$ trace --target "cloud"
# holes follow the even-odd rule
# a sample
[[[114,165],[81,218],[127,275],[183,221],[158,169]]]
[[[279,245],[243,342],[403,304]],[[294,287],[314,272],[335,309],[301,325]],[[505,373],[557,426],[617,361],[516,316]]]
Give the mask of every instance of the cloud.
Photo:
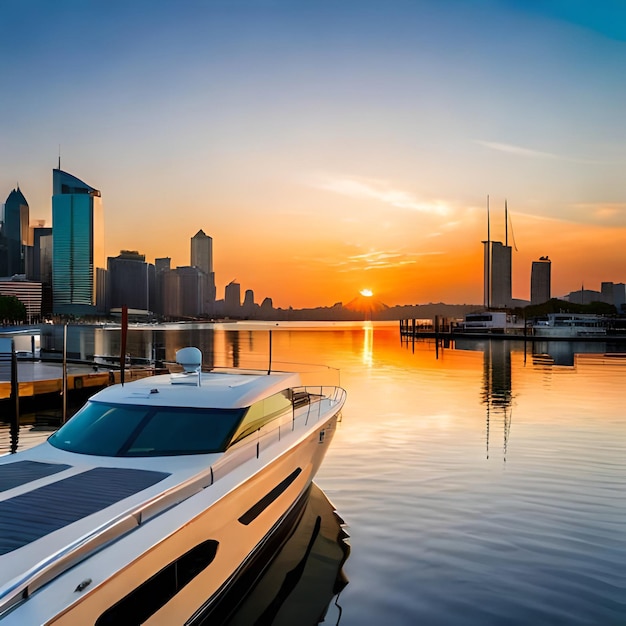
[[[600,203],[586,203],[564,204],[552,207],[550,214],[544,214],[534,211],[515,211],[516,218],[546,222],[564,222],[572,224],[584,224],[602,227],[621,228],[626,227],[626,203]]]
[[[485,147],[498,151],[525,157],[545,159],[559,159],[560,157],[555,154],[530,149],[515,145],[495,142],[476,140],[476,143]]]
[[[626,203],[607,203],[581,204],[572,205],[570,210],[573,215],[577,217],[584,217],[591,218],[594,223],[601,225],[618,225],[623,226],[626,222]]]
[[[576,158],[527,148],[511,144],[479,140],[475,140],[476,143],[489,149],[531,159],[552,160],[559,160],[573,163],[590,164],[609,164],[611,161],[601,161],[597,160]]]
[[[450,208],[444,201],[435,201],[427,202],[421,201],[411,193],[400,189],[394,188],[382,181],[370,180],[358,180],[354,178],[335,178],[315,183],[316,187],[356,199],[372,199],[397,208],[437,215],[446,215],[450,212]]]
[[[329,264],[339,272],[364,271],[379,269],[384,269],[395,268],[416,263],[418,258],[422,256],[442,254],[441,252],[417,253],[406,253],[398,251],[370,251],[365,253],[348,256],[339,260],[331,260]]]

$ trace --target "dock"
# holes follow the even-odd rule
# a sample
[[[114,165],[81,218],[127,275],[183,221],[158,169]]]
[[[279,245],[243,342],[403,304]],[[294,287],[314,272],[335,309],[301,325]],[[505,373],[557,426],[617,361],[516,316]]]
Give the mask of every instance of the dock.
[[[608,332],[602,335],[552,336],[539,336],[534,334],[531,326],[505,328],[494,328],[487,331],[465,331],[454,321],[436,317],[431,323],[414,319],[399,319],[400,339],[406,341],[421,339],[444,339],[448,340],[463,339],[483,340],[487,339],[500,340],[511,340],[531,342],[584,342],[607,343],[626,343],[626,335],[622,332]]]

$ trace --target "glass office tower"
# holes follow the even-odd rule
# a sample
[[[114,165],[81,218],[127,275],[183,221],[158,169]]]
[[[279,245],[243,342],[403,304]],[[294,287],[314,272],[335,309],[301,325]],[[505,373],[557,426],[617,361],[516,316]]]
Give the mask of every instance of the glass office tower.
[[[29,231],[29,206],[19,186],[9,194],[4,207],[4,216],[3,233],[5,240],[5,247],[0,253],[3,257],[0,261],[0,275],[11,276],[17,274],[25,274],[26,270],[25,257],[26,259],[25,249],[30,243],[28,239]]]
[[[99,302],[98,292],[103,293],[97,284],[104,272],[100,271],[105,267],[104,246],[104,225],[100,191],[91,187],[72,175],[59,169],[53,169],[52,217],[53,253],[53,310],[54,314],[77,315],[92,315],[103,312],[104,302]]]

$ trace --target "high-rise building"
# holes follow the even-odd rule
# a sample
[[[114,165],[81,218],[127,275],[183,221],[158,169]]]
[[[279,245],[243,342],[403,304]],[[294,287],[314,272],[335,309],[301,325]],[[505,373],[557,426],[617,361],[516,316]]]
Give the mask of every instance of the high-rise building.
[[[45,284],[52,285],[52,228],[41,225],[33,228],[33,254],[32,275],[29,277],[36,281],[40,281]]]
[[[19,187],[12,190],[8,197],[4,206],[4,211],[2,232],[4,244],[0,253],[0,275],[9,276],[26,274],[26,248],[29,244],[29,206]]]
[[[58,314],[87,315],[103,312],[105,303],[101,301],[102,285],[98,284],[105,266],[104,245],[104,225],[100,191],[88,185],[74,176],[60,169],[53,169],[52,217],[53,247],[53,313]]]
[[[180,291],[180,283],[179,274],[175,271],[161,270],[158,274],[158,279],[160,298],[161,314],[168,319],[177,318],[181,316]]]
[[[180,312],[181,316],[194,318],[206,315],[206,296],[205,292],[206,282],[206,274],[198,268],[194,267],[177,267],[175,272],[178,276],[179,286],[179,292]]]
[[[484,283],[485,307],[507,307],[511,305],[512,297],[512,282],[511,278],[512,266],[512,248],[497,241],[483,241],[484,249]]]
[[[543,256],[537,261],[532,261],[531,278],[531,304],[541,304],[551,300],[551,262],[547,256]]]
[[[240,315],[241,309],[241,289],[240,284],[233,280],[225,287],[224,309],[227,315],[236,316]]]
[[[244,296],[244,300],[242,306],[242,314],[247,317],[252,317],[254,314],[257,306],[254,301],[254,292],[250,289],[246,289]]]
[[[213,269],[213,242],[211,237],[205,234],[201,228],[195,236],[191,238],[191,248],[190,263],[192,267],[196,267],[204,272],[206,276],[205,295],[205,300],[204,308],[207,313],[213,314],[216,296],[215,275]]]
[[[28,275],[29,279],[42,283],[42,303],[41,312],[43,316],[48,317],[52,315],[53,308],[52,297],[52,227],[44,227],[44,222],[42,221],[32,229],[32,240],[33,240],[31,269]]]
[[[199,268],[208,275],[213,272],[212,243],[212,238],[206,235],[203,230],[199,230],[194,237],[191,238],[191,266]]]
[[[155,291],[155,270],[154,265],[145,262],[145,256],[135,251],[122,250],[117,257],[108,257],[107,262],[108,292],[108,310],[120,309],[124,306],[134,310],[148,313],[154,311]]]

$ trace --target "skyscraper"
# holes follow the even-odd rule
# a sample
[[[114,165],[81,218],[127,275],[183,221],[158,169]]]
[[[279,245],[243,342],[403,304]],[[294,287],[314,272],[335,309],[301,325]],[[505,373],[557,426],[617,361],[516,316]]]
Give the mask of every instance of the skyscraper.
[[[2,252],[3,257],[0,261],[0,274],[8,276],[26,273],[25,259],[26,255],[26,247],[29,243],[29,206],[18,185],[9,195],[4,206],[3,231],[4,244]]]
[[[148,312],[154,311],[155,291],[155,266],[145,262],[145,256],[136,251],[122,250],[117,257],[108,257],[107,261],[108,299],[108,310],[119,309],[125,306],[131,309]]]
[[[213,314],[216,296],[215,277],[213,269],[213,257],[212,238],[204,233],[201,228],[195,236],[191,238],[191,246],[190,265],[199,269],[206,275],[206,283],[204,289],[205,298],[204,309],[206,313]]]
[[[212,243],[212,238],[206,235],[201,228],[195,236],[191,238],[191,266],[199,268],[208,275],[213,272]]]
[[[541,304],[550,300],[551,296],[551,260],[546,256],[532,262],[531,277],[531,304]]]
[[[98,282],[105,264],[104,251],[104,227],[100,191],[88,185],[72,175],[59,169],[53,169],[52,217],[53,249],[53,313],[58,314],[87,315],[103,312],[104,302],[99,302],[99,294],[103,291]]]
[[[505,244],[491,240],[491,234],[489,206],[489,197],[487,197],[487,240],[482,242],[484,247],[484,304],[486,308],[500,308],[509,307],[512,302],[512,249],[508,244],[508,208],[505,200]]]
[[[241,291],[240,284],[233,280],[225,287],[225,298],[224,302],[226,314],[232,316],[236,316],[240,315],[241,309]]]
[[[511,305],[512,297],[512,282],[511,278],[512,264],[512,248],[497,241],[483,241],[484,249],[484,281],[485,303],[485,307],[507,307]]]

